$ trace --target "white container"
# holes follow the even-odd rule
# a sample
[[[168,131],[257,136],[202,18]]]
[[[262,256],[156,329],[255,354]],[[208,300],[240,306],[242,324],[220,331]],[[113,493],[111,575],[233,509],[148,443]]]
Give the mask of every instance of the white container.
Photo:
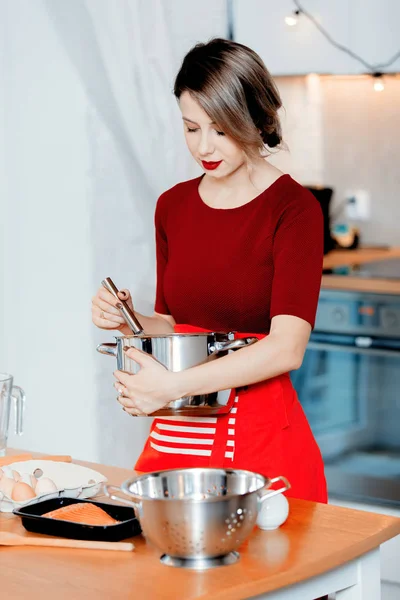
[[[81,498],[90,498],[96,495],[107,481],[106,477],[100,473],[92,469],[72,463],[65,463],[56,461],[33,459],[31,460],[17,462],[7,466],[2,469],[6,476],[11,477],[14,470],[23,475],[23,480],[28,481],[26,477],[34,474],[36,470],[40,470],[44,477],[51,479],[54,483],[56,487],[56,491],[48,493],[42,493],[28,501],[22,502],[16,502],[4,494],[0,494],[0,512],[7,512],[11,513],[14,509],[18,509],[29,504],[33,504],[39,501],[58,497]]]
[[[289,504],[287,498],[282,494],[278,494],[264,501],[261,506],[258,514],[256,523],[259,528],[265,530],[274,530],[281,526],[287,519],[289,512]]]

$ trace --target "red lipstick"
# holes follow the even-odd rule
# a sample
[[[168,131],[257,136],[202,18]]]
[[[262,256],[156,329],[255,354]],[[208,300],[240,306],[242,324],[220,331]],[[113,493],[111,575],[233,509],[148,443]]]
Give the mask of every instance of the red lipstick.
[[[222,162],[222,160],[217,162],[212,162],[202,161],[202,164],[205,169],[210,170],[215,170]]]

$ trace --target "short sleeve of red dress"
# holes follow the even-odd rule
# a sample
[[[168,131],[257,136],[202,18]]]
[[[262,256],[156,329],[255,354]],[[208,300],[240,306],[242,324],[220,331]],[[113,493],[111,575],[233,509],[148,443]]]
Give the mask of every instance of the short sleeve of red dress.
[[[279,221],[275,232],[273,244],[273,257],[274,271],[272,283],[270,318],[279,315],[289,315],[296,316],[305,320],[314,326],[321,281],[323,256],[323,216],[319,205],[316,200],[310,199],[310,202],[289,205],[288,209],[283,213]],[[309,192],[304,190],[308,197]]]

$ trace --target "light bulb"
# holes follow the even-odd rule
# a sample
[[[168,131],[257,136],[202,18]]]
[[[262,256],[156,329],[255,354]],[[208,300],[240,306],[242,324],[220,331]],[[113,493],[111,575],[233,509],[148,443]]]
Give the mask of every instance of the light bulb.
[[[297,25],[298,21],[298,17],[300,13],[300,11],[299,10],[295,10],[289,15],[284,18],[286,25],[290,27],[294,27]]]
[[[289,15],[291,16],[285,16],[285,23],[290,27],[292,27],[296,25],[297,23],[297,18],[294,16]]]
[[[373,87],[376,92],[382,92],[384,89],[384,83],[382,73],[378,72],[374,73],[372,73],[373,81]]]

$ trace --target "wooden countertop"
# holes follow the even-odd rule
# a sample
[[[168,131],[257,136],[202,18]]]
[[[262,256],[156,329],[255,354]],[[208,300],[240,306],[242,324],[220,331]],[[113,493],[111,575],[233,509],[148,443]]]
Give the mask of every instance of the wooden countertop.
[[[139,536],[132,539],[135,545],[134,553],[44,548],[15,547],[1,549],[1,576],[0,587],[3,598],[28,598],[34,600],[53,598],[60,600],[102,600],[139,598],[145,600],[160,598],[167,600],[237,600],[276,590],[330,570],[371,550],[400,533],[400,519],[388,516],[298,500],[290,499],[290,513],[287,522],[277,531],[265,532],[256,528],[246,543],[239,549],[240,559],[235,565],[199,572],[168,567],[159,563],[159,552]],[[108,477],[109,483],[117,485],[132,475],[132,471],[90,463],[73,461],[96,469]],[[19,517],[0,512],[0,529],[29,536],[22,526]]]
[[[322,279],[321,289],[326,289],[349,290],[388,294],[400,294],[400,280],[378,279],[361,278],[348,276],[332,275],[324,275]],[[395,247],[387,249],[362,248],[354,250],[333,250],[324,257],[324,268],[332,268],[344,265],[351,265],[383,260],[400,257],[400,248]]]

